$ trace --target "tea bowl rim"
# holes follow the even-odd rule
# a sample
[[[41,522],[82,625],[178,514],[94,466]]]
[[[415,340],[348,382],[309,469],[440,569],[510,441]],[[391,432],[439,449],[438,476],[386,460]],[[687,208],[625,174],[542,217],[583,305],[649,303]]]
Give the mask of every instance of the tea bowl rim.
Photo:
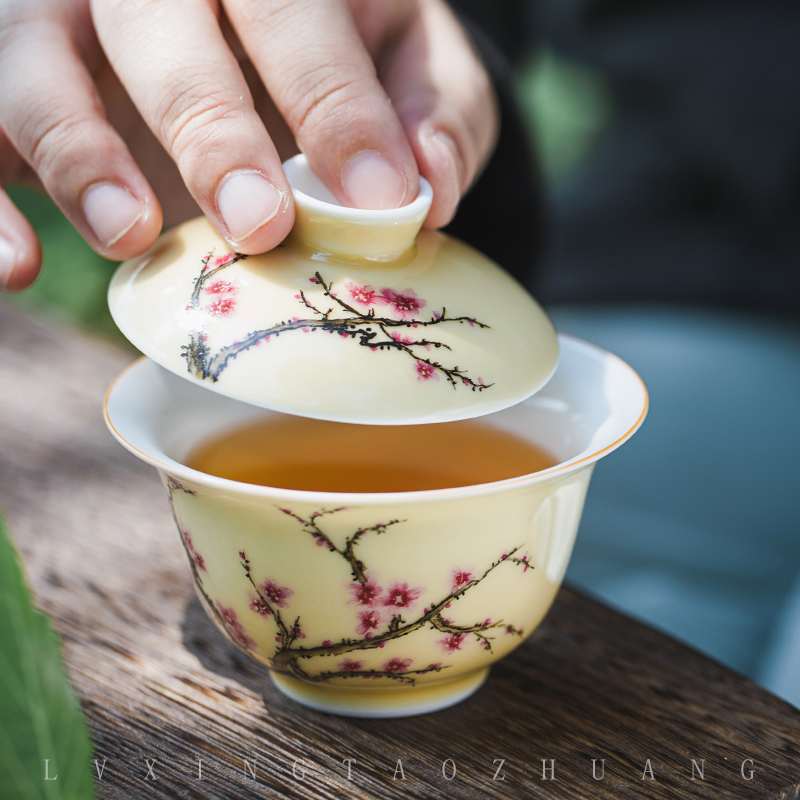
[[[288,489],[244,483],[208,474],[192,468],[162,453],[167,461],[145,452],[129,441],[117,429],[110,418],[109,403],[116,387],[129,372],[142,366],[143,362],[156,363],[144,355],[136,359],[117,375],[107,390],[103,403],[103,414],[107,427],[120,444],[143,461],[170,475],[213,489],[268,499],[314,504],[382,505],[433,502],[460,497],[493,494],[546,482],[555,477],[561,477],[588,467],[619,447],[640,428],[649,410],[649,395],[643,381],[636,371],[620,357],[596,345],[571,334],[558,332],[562,356],[564,344],[593,351],[595,356],[614,361],[638,381],[642,394],[642,404],[636,420],[621,436],[597,449],[586,448],[578,454],[547,469],[503,480],[450,488],[405,492],[347,493]]]

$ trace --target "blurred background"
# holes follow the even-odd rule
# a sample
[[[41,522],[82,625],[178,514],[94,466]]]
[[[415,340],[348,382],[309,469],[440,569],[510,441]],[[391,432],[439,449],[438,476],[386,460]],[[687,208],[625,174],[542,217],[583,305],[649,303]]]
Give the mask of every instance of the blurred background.
[[[609,348],[637,368],[651,391],[650,419],[629,444],[603,461],[597,469],[568,578],[583,589],[706,652],[800,706],[800,423],[800,324],[800,8],[789,2],[740,3],[669,0],[547,0],[455,2],[491,68],[503,102],[503,134],[497,156],[462,208],[453,231],[478,230],[475,243],[520,277],[547,307],[558,327]],[[34,288],[19,296],[1,299],[61,323],[76,326],[126,345],[108,315],[104,294],[114,266],[92,252],[46,197],[14,187],[9,194],[38,230],[44,246],[45,270]]]

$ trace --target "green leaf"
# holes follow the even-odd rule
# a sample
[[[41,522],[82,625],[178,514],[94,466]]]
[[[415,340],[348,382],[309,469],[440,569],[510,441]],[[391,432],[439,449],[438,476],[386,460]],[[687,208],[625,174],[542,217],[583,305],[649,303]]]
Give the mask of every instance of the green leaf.
[[[94,795],[89,764],[92,748],[82,710],[68,680],[61,656],[60,641],[48,618],[35,608],[19,557],[12,543],[0,513],[0,799],[5,800],[89,800]],[[49,780],[45,780],[45,759],[47,763]]]

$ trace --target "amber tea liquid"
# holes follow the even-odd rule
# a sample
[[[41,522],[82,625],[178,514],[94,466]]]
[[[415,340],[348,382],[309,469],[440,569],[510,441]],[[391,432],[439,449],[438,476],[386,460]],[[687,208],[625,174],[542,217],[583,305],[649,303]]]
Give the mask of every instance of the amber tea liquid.
[[[246,483],[296,490],[364,493],[421,491],[472,485],[506,479],[546,469],[558,463],[552,455],[522,438],[473,420],[431,425],[375,426],[335,423],[288,416],[275,416],[232,429],[205,442],[195,449],[187,460],[188,466],[205,473]]]

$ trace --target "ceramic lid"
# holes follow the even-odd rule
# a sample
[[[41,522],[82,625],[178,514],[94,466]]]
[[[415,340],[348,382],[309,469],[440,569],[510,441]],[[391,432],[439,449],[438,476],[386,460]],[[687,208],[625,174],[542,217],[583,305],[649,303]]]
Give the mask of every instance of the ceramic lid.
[[[108,302],[117,325],[136,347],[167,369],[208,388],[249,403],[303,416],[362,424],[414,424],[450,421],[479,416],[516,404],[541,388],[553,373],[559,356],[556,336],[549,318],[523,287],[497,265],[467,245],[440,232],[419,231],[433,199],[430,185],[422,179],[418,199],[401,209],[369,211],[341,207],[311,171],[303,155],[284,164],[296,203],[296,223],[287,241],[268,253],[248,257],[232,252],[204,217],[192,220],[162,235],[147,254],[121,264],[111,283]]]

